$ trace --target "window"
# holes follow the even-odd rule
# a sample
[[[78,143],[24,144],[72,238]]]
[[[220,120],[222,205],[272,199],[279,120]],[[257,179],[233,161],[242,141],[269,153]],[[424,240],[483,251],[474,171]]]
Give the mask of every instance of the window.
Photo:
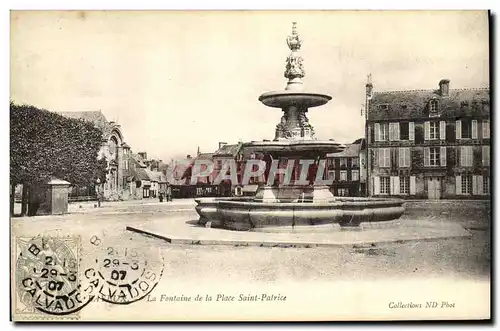
[[[351,175],[351,180],[354,181],[359,181],[359,170],[352,170]]]
[[[347,158],[340,158],[340,167],[346,167],[347,165]]]
[[[390,148],[380,148],[379,151],[379,167],[390,167]]]
[[[390,194],[390,177],[380,177],[380,194]]]
[[[338,188],[337,190],[338,194],[336,195],[341,196],[348,196],[349,193],[347,188]]]
[[[392,141],[399,141],[400,139],[400,127],[399,123],[389,123],[389,140]]]
[[[127,170],[129,169],[129,162],[130,161],[126,160],[124,162],[124,169]]]
[[[488,120],[486,120],[482,122],[482,137],[487,139],[490,138],[490,121]]]
[[[389,105],[387,104],[380,104],[379,106],[378,104],[378,109],[381,110],[387,110],[389,109]]]
[[[469,120],[462,120],[461,123],[461,138],[464,139],[468,139],[472,138],[472,122]]]
[[[359,167],[359,158],[355,157],[356,158],[352,158],[352,167]]]
[[[399,148],[399,167],[409,167],[410,165],[410,148]]]
[[[490,166],[490,146],[482,146],[482,165],[485,166]]]
[[[399,178],[400,186],[400,194],[409,194],[409,186],[410,178],[408,177],[401,177]]]
[[[409,123],[407,122],[403,122],[399,124],[400,130],[400,140],[409,140]]]
[[[145,198],[149,198],[150,196],[150,189],[148,188],[144,188],[143,191],[143,197]]]
[[[429,136],[430,140],[435,140],[439,138],[439,126],[438,122],[430,122],[429,132]]]
[[[472,176],[468,175],[469,176],[462,176],[461,179],[461,190],[462,194],[472,194],[472,184],[473,186],[472,180]]]
[[[433,114],[437,113],[438,111],[438,100],[431,100],[430,103],[430,113]]]
[[[375,123],[374,126],[375,135],[374,140],[377,141],[387,141],[389,138],[389,123]]]
[[[430,152],[429,165],[432,166],[439,166],[440,164],[440,149],[438,148],[433,148],[430,148]]]
[[[473,163],[473,154],[472,156],[473,151],[472,146],[462,146],[460,152],[460,166],[467,167],[471,167]]]
[[[489,177],[485,176],[483,176],[483,184],[482,182],[483,188],[483,193],[486,194],[490,194],[490,181]]]
[[[335,172],[334,170],[330,170],[329,172],[328,170],[328,180],[335,180]]]
[[[340,173],[340,181],[347,181],[347,171],[345,170],[341,170]]]

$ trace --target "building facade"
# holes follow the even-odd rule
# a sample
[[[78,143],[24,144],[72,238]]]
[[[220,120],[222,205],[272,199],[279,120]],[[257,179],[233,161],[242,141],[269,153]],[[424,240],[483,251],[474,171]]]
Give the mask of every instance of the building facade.
[[[395,196],[407,198],[434,199],[459,198],[479,198],[489,196],[491,184],[490,159],[490,88],[464,89],[450,89],[450,80],[442,79],[437,90],[416,90],[381,92],[373,92],[373,86],[370,81],[366,86],[367,100],[367,134],[368,178],[369,194],[373,196]]]
[[[122,130],[120,125],[112,121],[108,121],[101,111],[76,111],[74,112],[60,112],[60,114],[66,117],[85,120],[90,122],[103,132],[102,145],[97,158],[105,158],[108,166],[107,171],[106,180],[97,187],[95,191],[100,192],[105,200],[118,200],[123,199],[124,191],[127,196],[128,188],[126,185],[128,175],[128,155],[130,148],[125,142]],[[73,187],[72,190],[79,192],[82,188]],[[93,192],[95,190],[87,190]]]
[[[365,158],[366,154],[366,144],[365,139],[359,139],[351,144],[345,144],[346,148],[341,152],[327,154],[327,180],[333,180],[331,187],[332,193],[336,196],[362,196],[366,195],[366,162]]]

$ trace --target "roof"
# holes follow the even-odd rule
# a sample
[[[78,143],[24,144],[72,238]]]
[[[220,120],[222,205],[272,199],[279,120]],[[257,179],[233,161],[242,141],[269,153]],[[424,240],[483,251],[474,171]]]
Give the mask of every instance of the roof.
[[[220,156],[236,156],[239,152],[241,148],[242,145],[240,144],[226,144],[213,153],[214,158],[215,157]]]
[[[62,115],[69,118],[77,119],[81,119],[92,123],[96,127],[102,131],[104,137],[108,137],[110,135],[112,127],[105,117],[101,111],[73,111],[69,112],[58,112],[58,114]]]
[[[134,176],[136,180],[145,180],[150,181],[151,179],[148,174],[146,169],[144,168],[137,168],[132,172],[134,172]]]
[[[162,182],[167,182],[166,177],[162,172],[158,171],[154,171],[147,169],[145,169],[148,176],[151,180],[151,181]]]
[[[148,166],[144,163],[144,160],[140,155],[136,154],[131,154],[132,159],[136,161],[137,164],[138,162],[139,167],[143,167],[144,168]]]
[[[212,159],[214,155],[214,153],[201,153],[195,158],[197,159],[212,160]]]
[[[336,157],[358,157],[361,149],[361,144],[357,143],[359,144],[345,144],[345,148],[343,151],[336,153],[331,153],[327,154],[327,157],[331,158]]]
[[[422,118],[429,117],[429,104],[432,99],[438,100],[439,104],[439,112],[442,117],[450,117],[489,116],[490,110],[490,92],[489,88],[479,88],[475,89],[449,89],[449,96],[441,96],[438,90],[412,90],[400,91],[374,92],[369,107],[368,120],[379,120],[402,119],[415,118]],[[381,105],[387,105],[387,110],[379,107]]]

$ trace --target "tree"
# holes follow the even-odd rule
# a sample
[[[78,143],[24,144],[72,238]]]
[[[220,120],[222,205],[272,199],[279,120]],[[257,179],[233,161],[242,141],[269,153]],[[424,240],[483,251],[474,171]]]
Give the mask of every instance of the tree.
[[[98,177],[104,182],[105,178],[106,164],[105,160],[97,160],[102,141],[102,131],[88,122],[78,119],[69,119],[58,114],[29,105],[17,105],[11,102],[10,107],[10,182],[13,188],[18,184],[23,184],[23,189],[33,187],[52,177],[62,179],[76,185],[92,185]],[[23,212],[27,203],[23,200]],[[11,209],[14,204],[11,200]]]

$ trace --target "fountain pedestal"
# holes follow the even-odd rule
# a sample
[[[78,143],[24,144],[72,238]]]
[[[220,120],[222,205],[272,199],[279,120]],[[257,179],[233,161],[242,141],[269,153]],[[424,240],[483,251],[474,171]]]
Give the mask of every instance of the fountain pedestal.
[[[269,203],[278,202],[282,203],[289,202],[301,202],[305,203],[310,202],[318,203],[323,202],[327,203],[333,201],[334,197],[328,186],[310,186],[288,185],[279,187],[265,186],[259,187],[253,200],[256,202],[265,202]]]

